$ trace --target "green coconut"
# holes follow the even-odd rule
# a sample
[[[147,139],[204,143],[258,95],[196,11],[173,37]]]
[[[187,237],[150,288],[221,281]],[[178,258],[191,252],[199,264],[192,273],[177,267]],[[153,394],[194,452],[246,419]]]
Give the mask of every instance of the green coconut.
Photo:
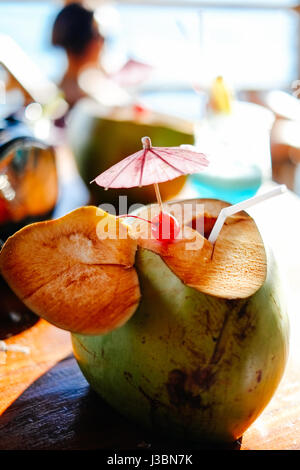
[[[213,247],[207,238],[220,211],[227,204],[216,200],[196,200],[169,204],[169,210],[180,223],[181,231],[177,239],[168,244],[149,237],[150,223],[131,218],[131,226],[95,207],[82,207],[59,219],[26,226],[7,240],[0,253],[0,270],[7,283],[32,311],[59,327],[71,331],[75,356],[83,373],[93,388],[120,413],[156,434],[197,443],[203,440],[232,441],[239,438],[269,402],[283,374],[288,352],[288,323],[278,269],[272,253],[266,248],[254,222],[244,211],[227,219]],[[153,205],[141,210],[140,215],[149,220],[159,212],[159,206]]]
[[[185,252],[180,257],[180,249],[158,246],[157,242],[139,240],[135,263],[140,284],[141,298],[138,309],[129,321],[120,328],[103,335],[91,336],[76,334],[72,336],[74,354],[83,373],[90,384],[107,402],[125,416],[151,431],[170,437],[196,442],[203,440],[233,441],[240,437],[262,411],[270,400],[283,374],[288,352],[288,322],[278,269],[271,251],[265,249],[253,220],[244,212],[228,220],[222,230],[215,248],[204,262]],[[202,200],[211,212],[202,214],[209,228],[224,203],[214,203]],[[207,240],[202,249],[210,251]],[[190,220],[188,225],[195,226],[194,221]]]

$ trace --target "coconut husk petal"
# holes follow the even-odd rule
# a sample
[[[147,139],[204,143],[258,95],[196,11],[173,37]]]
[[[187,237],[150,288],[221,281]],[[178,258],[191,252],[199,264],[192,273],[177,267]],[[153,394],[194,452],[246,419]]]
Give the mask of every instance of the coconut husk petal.
[[[128,228],[120,220],[92,206],[78,209],[59,219],[30,225],[17,232],[5,242],[0,255],[0,265],[1,273],[12,289],[35,313],[61,328],[74,332],[90,334],[97,334],[109,331],[123,324],[134,312],[139,302],[140,293],[137,275],[133,266],[137,245],[135,240],[131,238]]]
[[[208,242],[207,238],[221,209],[229,205],[225,202],[214,200],[192,200],[179,202],[169,203],[165,209],[176,217],[182,228],[180,236],[173,242],[166,244],[152,238],[150,224],[132,219],[131,226],[136,238],[139,247],[148,249],[160,255],[169,268],[180,278],[183,283],[204,293],[227,299],[245,298],[254,294],[264,283],[267,272],[267,263],[265,250],[263,242],[254,220],[245,212],[241,212],[227,219],[214,246]],[[138,215],[150,219],[160,211],[158,205],[152,205],[142,210]],[[193,228],[197,227],[201,233]]]

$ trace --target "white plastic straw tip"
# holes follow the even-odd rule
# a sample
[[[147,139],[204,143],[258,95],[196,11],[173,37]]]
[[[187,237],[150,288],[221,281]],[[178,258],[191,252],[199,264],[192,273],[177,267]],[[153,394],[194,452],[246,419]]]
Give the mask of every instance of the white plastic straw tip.
[[[28,355],[30,354],[30,348],[26,346],[23,346],[15,344],[13,345],[7,345],[7,351],[15,352],[19,352]]]
[[[30,353],[30,349],[29,347],[15,344],[7,344],[3,341],[0,341],[0,351],[7,352],[11,351],[12,352],[20,352],[27,355]]]

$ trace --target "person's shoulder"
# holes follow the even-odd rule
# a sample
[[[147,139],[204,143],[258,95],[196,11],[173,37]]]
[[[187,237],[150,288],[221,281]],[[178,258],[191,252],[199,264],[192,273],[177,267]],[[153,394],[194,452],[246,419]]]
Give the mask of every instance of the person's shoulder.
[[[72,106],[80,99],[85,96],[86,96],[85,92],[81,89],[78,83],[78,80],[74,77],[72,77],[64,76],[59,84],[59,87],[62,91],[66,100],[69,104],[71,106]]]

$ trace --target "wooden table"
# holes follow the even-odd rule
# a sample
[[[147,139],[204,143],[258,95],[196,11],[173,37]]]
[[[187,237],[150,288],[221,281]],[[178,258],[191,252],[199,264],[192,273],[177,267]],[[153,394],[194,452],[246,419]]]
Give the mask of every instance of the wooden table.
[[[69,334],[55,328],[41,320],[32,327],[19,335],[9,339],[7,343],[16,343],[30,346],[31,354],[27,356],[20,353],[8,353],[6,364],[0,365],[0,449],[138,449],[151,446],[170,448],[172,443],[158,443],[155,438],[123,418],[100,399],[90,388],[80,372],[72,353]],[[232,448],[249,449],[300,449],[300,316],[297,309],[300,304],[300,251],[299,247],[300,235],[300,200],[291,193],[287,193],[251,210],[266,242],[270,244],[276,253],[286,284],[291,330],[290,356],[283,379],[272,400],[261,415],[245,434],[240,442],[234,444]],[[186,188],[182,196],[195,196],[190,188]]]

